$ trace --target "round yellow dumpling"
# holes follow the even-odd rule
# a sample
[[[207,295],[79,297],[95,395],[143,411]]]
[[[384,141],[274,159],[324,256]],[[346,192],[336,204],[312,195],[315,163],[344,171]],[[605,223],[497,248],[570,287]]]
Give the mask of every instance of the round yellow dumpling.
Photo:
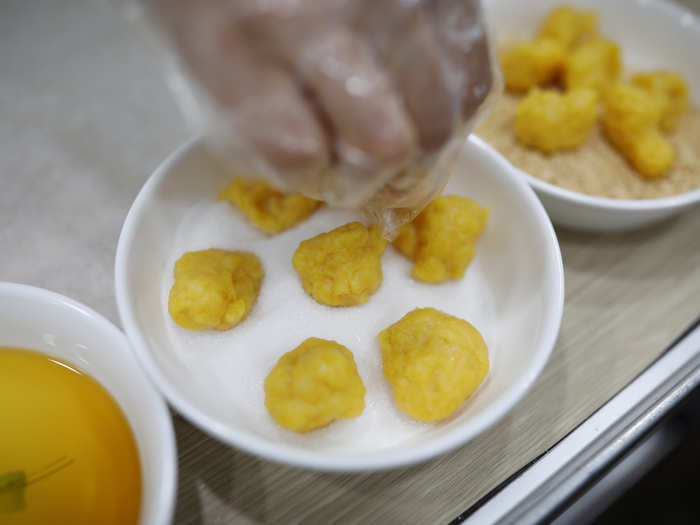
[[[218,249],[209,249],[185,253],[175,264],[174,272],[175,282],[170,292],[168,305],[170,315],[177,324],[187,329],[200,330],[216,329],[225,330],[233,327],[246,318],[259,293],[263,276],[263,269],[257,256],[249,252],[229,251]]]
[[[580,10],[568,5],[562,5],[552,10],[541,24],[538,34],[540,38],[545,37],[558,41],[567,50],[568,50],[586,38],[596,34],[597,30],[597,14],[592,10]]]
[[[379,287],[382,281],[381,259],[386,247],[386,240],[382,237],[379,229],[375,227],[368,228],[359,222],[352,222],[331,231],[301,242],[293,257],[292,264],[299,274],[305,291],[320,303],[332,306],[350,306],[365,303]]]
[[[603,94],[618,81],[622,68],[619,46],[613,42],[600,37],[595,37],[583,43],[577,47],[567,56],[564,67],[563,79],[565,88],[569,90],[577,88],[588,88],[596,90],[599,94]]]
[[[448,280],[462,278],[475,253],[475,244],[486,225],[489,211],[470,199],[455,195],[437,197],[410,223],[403,225],[393,245],[404,255],[415,262],[411,273],[415,279],[430,283],[441,283]]]
[[[673,131],[676,127],[678,119],[688,106],[688,87],[684,79],[679,74],[669,71],[658,70],[649,72],[636,74],[632,79],[633,84],[643,89],[656,99],[661,108],[661,117],[660,126],[662,131],[667,132]]]
[[[265,380],[265,404],[272,418],[284,428],[298,432],[308,432],[325,426],[337,419],[357,417],[361,414],[364,408],[365,389],[357,369],[352,353],[345,347],[336,342],[317,338],[309,338],[296,348],[282,356]]]
[[[607,95],[602,120],[602,128],[609,141],[628,161],[637,172],[644,177],[651,179],[665,176],[671,168],[675,159],[675,150],[671,143],[664,138],[659,127],[663,116],[663,107],[659,100],[646,90],[635,85],[621,83],[610,89]]]
[[[561,71],[564,65],[566,57],[565,49],[558,41],[544,37],[531,42],[521,42],[503,51],[501,55],[501,66],[507,90],[515,92],[525,92],[533,87],[548,84],[554,81]]]
[[[448,417],[470,397],[486,377],[489,369],[488,351],[485,342],[477,329],[468,322],[432,308],[420,308],[410,312],[397,322],[381,332],[378,337],[381,347],[384,377],[392,384],[394,397],[399,408],[413,418],[428,422],[437,421]]]
[[[233,204],[257,227],[269,235],[278,234],[290,228],[309,217],[322,203],[298,193],[285,193],[278,191],[264,182],[245,180],[237,177],[231,184],[219,193],[218,198],[222,200],[227,200]]]
[[[598,95],[595,90],[584,88],[563,93],[553,90],[542,90],[534,88],[516,105],[514,120],[515,137],[525,146],[537,149],[545,153],[549,153],[578,147],[586,141],[595,126],[598,114]]]

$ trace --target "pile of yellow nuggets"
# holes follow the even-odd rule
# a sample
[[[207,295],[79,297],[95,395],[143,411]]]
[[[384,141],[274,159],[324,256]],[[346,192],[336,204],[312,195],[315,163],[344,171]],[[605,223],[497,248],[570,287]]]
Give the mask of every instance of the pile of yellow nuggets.
[[[417,308],[379,334],[384,375],[391,385],[399,408],[420,421],[436,421],[450,417],[482,383],[489,370],[488,351],[480,332],[468,322],[432,308]],[[280,358],[264,381],[265,405],[273,419],[282,427],[298,432],[307,432],[324,427],[336,420],[357,417],[364,411],[365,389],[351,350],[334,341],[311,337]],[[264,272],[261,261],[251,252],[209,249],[185,253],[174,265],[174,282],[169,295],[168,309],[176,324],[191,330],[228,330],[245,320],[260,293]],[[318,303],[334,307],[362,305],[380,288],[383,279],[381,260],[387,245],[378,228],[352,222],[301,242],[291,260],[305,291]],[[475,253],[475,243],[487,224],[488,210],[470,199],[450,194],[436,198],[412,222],[404,226],[395,242],[397,249],[414,263],[412,275],[418,280],[433,284],[462,278]],[[307,218],[317,210],[321,203],[299,194],[283,193],[263,183],[238,178],[218,194],[220,199],[230,201],[253,224],[269,236],[281,233]]]
[[[506,87],[509,91],[526,94],[516,108],[514,123],[516,137],[523,145],[548,153],[579,147],[587,140],[598,119],[600,101],[603,105],[601,121],[603,131],[610,142],[628,161],[639,174],[650,179],[666,175],[674,162],[675,150],[662,134],[674,131],[679,116],[688,106],[688,89],[682,77],[674,72],[656,71],[635,75],[628,83],[622,80],[622,62],[618,45],[598,34],[596,12],[561,6],[552,11],[545,19],[533,41],[519,43],[502,52],[501,61]]]

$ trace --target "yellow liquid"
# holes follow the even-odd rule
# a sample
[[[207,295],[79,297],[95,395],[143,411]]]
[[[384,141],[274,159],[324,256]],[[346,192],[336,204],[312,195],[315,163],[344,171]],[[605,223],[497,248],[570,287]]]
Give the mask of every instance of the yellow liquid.
[[[120,408],[110,395],[99,383],[70,363],[32,351],[0,347],[0,525],[63,525],[74,524],[127,525],[137,523],[141,501],[141,477],[138,453],[132,432]]]

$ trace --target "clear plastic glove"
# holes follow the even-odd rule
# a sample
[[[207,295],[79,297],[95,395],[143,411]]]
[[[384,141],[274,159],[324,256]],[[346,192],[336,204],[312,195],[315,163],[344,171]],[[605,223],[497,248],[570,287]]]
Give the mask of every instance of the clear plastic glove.
[[[149,11],[180,59],[179,94],[188,114],[196,119],[211,144],[228,158],[235,169],[259,176],[283,190],[298,191],[337,206],[363,208],[371,221],[381,224],[389,236],[402,223],[412,218],[446,184],[452,155],[474,124],[480,108],[495,85],[493,64],[478,0],[148,0]]]

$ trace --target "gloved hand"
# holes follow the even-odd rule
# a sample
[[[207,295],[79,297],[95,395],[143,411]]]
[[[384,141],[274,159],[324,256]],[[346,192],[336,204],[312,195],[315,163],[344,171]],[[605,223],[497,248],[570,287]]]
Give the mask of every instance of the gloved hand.
[[[180,58],[186,89],[183,99],[217,149],[227,155],[237,169],[263,177],[280,188],[304,193],[339,206],[365,207],[376,221],[390,228],[396,226],[395,220],[405,221],[422,208],[445,184],[448,173],[437,173],[434,168],[450,139],[460,140],[473,126],[474,117],[494,85],[494,72],[478,0],[149,0],[149,10]]]

